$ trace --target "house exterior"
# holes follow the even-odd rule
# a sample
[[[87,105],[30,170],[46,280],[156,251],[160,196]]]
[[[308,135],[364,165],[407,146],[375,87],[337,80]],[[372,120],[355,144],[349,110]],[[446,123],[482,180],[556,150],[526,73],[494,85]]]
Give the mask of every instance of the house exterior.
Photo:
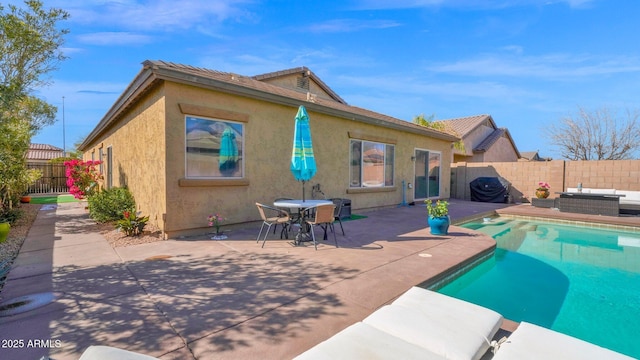
[[[464,145],[464,150],[455,148],[453,162],[509,162],[518,161],[521,156],[507,128],[498,128],[491,116],[486,115],[480,115],[437,121],[444,124],[446,129],[460,136]]]
[[[42,176],[33,183],[29,185],[27,192],[31,194],[52,193],[63,193],[68,191],[66,174],[63,163],[51,163],[51,160],[64,157],[65,154],[63,149],[49,144],[40,144],[32,143],[29,147],[26,158],[28,169],[35,169],[41,172]]]
[[[347,104],[311,71],[304,67],[251,77],[159,61],[145,61],[140,72],[80,146],[85,160],[102,160],[101,171],[104,177],[104,187],[127,186],[134,195],[139,210],[169,237],[208,231],[206,217],[216,212],[226,219],[224,225],[236,225],[259,220],[255,202],[270,204],[279,197],[302,198],[302,184],[294,179],[289,170],[294,132],[294,118],[300,105],[304,105],[308,112],[318,172],[306,187],[306,197],[310,199],[312,186],[317,186],[326,196],[351,199],[352,210],[391,206],[401,203],[406,189],[407,201],[430,198],[448,198],[450,191],[450,162],[453,142],[460,139],[452,134],[427,128]]]
[[[535,150],[537,151],[533,151],[521,152],[521,157],[518,161],[550,161],[553,159],[549,158],[544,158],[539,155],[539,151]]]
[[[26,159],[28,163],[36,164],[37,163],[48,163],[50,160],[66,156],[65,155],[63,149],[57,147],[52,145],[46,144],[38,144],[32,143],[29,147]]]

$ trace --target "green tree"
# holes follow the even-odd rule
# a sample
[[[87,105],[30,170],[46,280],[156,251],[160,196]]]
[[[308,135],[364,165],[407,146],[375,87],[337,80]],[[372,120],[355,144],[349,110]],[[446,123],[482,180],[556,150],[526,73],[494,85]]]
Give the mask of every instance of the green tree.
[[[58,23],[68,18],[68,13],[60,9],[44,9],[42,1],[26,0],[22,8],[12,4],[5,8],[0,3],[0,202],[0,217],[6,210],[11,210],[20,195],[24,192],[36,174],[27,170],[25,156],[33,135],[46,126],[54,123],[55,119],[56,107],[47,103],[33,95],[36,89],[49,84],[48,74],[55,69],[65,58],[60,49],[64,41],[64,35],[68,33],[67,29],[58,30]]]
[[[445,131],[445,124],[442,122],[435,121],[435,114],[432,114],[426,117],[422,114],[413,117],[413,123],[430,128],[441,131]],[[464,152],[465,150],[464,143],[462,139],[454,143],[454,148],[460,151]]]
[[[437,122],[433,119],[435,119],[435,114],[432,114],[426,117],[425,116],[424,114],[421,114],[413,117],[413,123],[426,127],[428,127],[436,130],[443,131],[445,128],[444,124],[440,122]]]

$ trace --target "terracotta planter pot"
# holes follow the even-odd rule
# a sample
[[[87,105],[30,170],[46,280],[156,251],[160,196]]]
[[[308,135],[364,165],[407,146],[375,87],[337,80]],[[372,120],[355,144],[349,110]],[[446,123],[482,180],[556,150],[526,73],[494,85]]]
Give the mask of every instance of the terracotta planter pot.
[[[21,203],[30,203],[31,199],[31,197],[29,196],[22,196],[20,200]]]
[[[536,192],[535,194],[537,198],[542,199],[546,199],[550,194],[549,190],[536,190]]]

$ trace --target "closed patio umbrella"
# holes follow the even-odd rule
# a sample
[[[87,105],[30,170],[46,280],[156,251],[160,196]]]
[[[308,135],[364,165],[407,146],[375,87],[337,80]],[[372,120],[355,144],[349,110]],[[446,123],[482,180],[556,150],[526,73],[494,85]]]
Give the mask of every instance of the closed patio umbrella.
[[[305,200],[305,193],[304,184],[308,181],[315,175],[317,169],[312,145],[310,128],[309,123],[309,119],[305,107],[301,105],[298,110],[295,120],[295,127],[291,162],[290,169],[295,179],[303,182],[303,188],[302,199]]]
[[[236,137],[234,132],[231,128],[227,126],[223,132],[221,137],[219,159],[219,169],[222,174],[229,175],[235,171],[237,167],[238,153],[238,149],[235,141]]]

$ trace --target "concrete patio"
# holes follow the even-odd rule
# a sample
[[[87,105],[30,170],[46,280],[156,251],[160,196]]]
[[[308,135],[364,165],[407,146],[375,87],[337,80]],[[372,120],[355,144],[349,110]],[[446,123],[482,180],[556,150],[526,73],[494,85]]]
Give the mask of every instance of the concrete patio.
[[[0,318],[0,331],[5,339],[23,340],[24,346],[16,348],[0,348],[0,359],[37,359],[45,355],[55,359],[77,359],[88,345],[110,345],[166,359],[289,359],[365,317],[413,286],[426,281],[492,250],[496,243],[490,238],[459,227],[451,227],[449,237],[431,236],[426,225],[426,210],[424,206],[399,207],[358,213],[368,218],[344,222],[346,237],[338,231],[339,248],[334,247],[332,235],[315,250],[312,245],[296,247],[272,234],[263,249],[255,240],[259,225],[230,231],[228,240],[210,240],[206,235],[113,249],[101,235],[85,230],[91,222],[82,204],[68,203],[49,210],[41,210],[0,295],[3,301],[30,294],[53,292],[56,300],[34,310]],[[450,213],[454,220],[480,216],[508,206],[451,200]],[[532,206],[520,204],[501,211],[526,212]]]

